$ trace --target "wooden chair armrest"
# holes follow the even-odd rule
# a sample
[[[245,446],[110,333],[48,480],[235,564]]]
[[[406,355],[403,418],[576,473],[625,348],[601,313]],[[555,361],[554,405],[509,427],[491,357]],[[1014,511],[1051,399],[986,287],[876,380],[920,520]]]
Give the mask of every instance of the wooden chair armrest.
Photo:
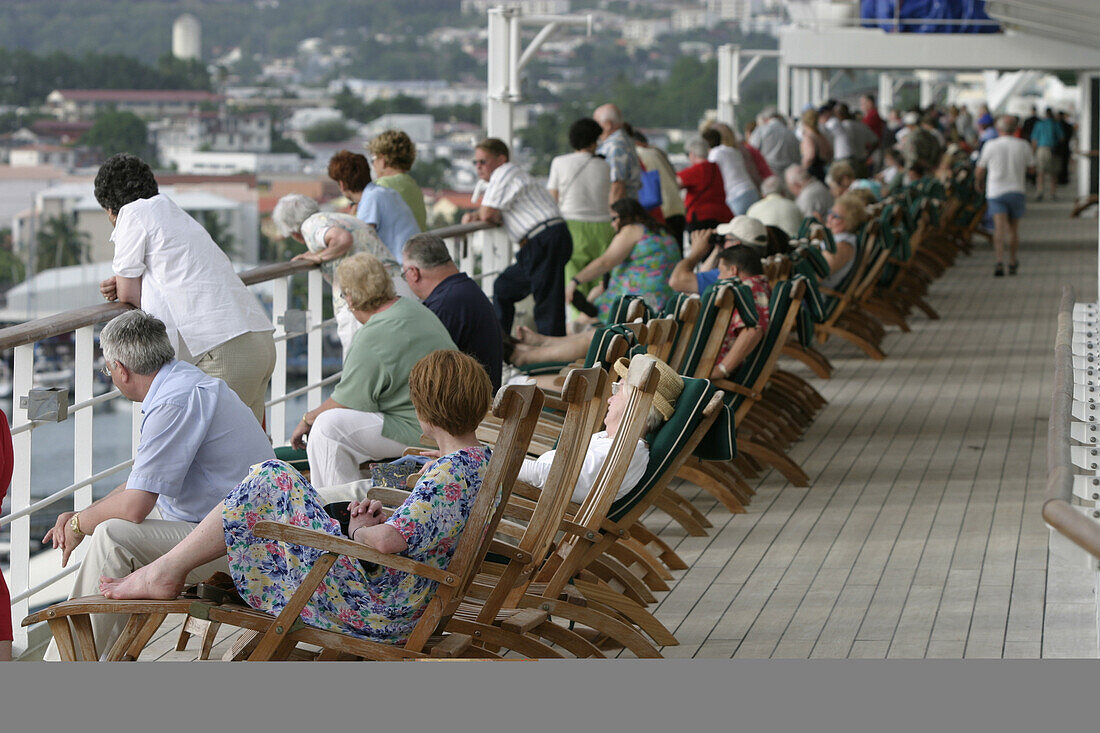
[[[520,548],[497,539],[493,539],[490,543],[489,552],[495,554],[507,557],[512,561],[524,564],[530,564],[533,560],[533,556]]]
[[[345,538],[280,522],[260,521],[253,527],[253,534],[258,537],[277,540],[297,545],[310,547],[366,561],[426,578],[450,587],[458,587],[459,579],[456,574],[397,555],[382,553],[372,548]]]
[[[526,531],[526,526],[513,522],[501,518],[496,529],[496,533],[514,539],[521,540]]]
[[[376,499],[382,502],[384,505],[396,507],[401,505],[407,499],[411,492],[399,489],[379,486],[368,489],[366,496],[370,499]]]
[[[567,534],[571,534],[579,538],[588,539],[594,539],[589,535],[593,533],[587,527],[563,518],[559,524],[559,529]]]
[[[835,290],[831,288],[825,286],[819,285],[819,291],[823,294],[835,298],[840,298],[844,297],[844,293]]]
[[[533,501],[537,501],[541,495],[541,489],[522,481],[518,480],[513,483],[512,497],[521,497]]]
[[[543,395],[544,400],[543,405],[544,409],[549,409],[564,413],[567,411],[568,405],[558,396],[544,392]]]
[[[725,379],[719,379],[717,380],[712,380],[715,385],[720,388],[746,397],[755,401],[761,400],[761,394],[741,385]]]

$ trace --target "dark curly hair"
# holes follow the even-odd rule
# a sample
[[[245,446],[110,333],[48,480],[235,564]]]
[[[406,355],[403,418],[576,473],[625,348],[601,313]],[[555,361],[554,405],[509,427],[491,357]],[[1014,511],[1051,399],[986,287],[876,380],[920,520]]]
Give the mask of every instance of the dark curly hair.
[[[667,229],[653,218],[641,205],[636,199],[623,197],[612,203],[610,209],[619,217],[620,225],[625,226],[631,224],[639,224],[650,231],[655,232],[667,233]]]
[[[570,127],[568,133],[570,145],[574,150],[582,150],[597,142],[602,133],[602,129],[598,123],[592,118],[580,118],[573,123]]]
[[[369,163],[364,155],[345,150],[340,150],[330,159],[327,172],[329,177],[338,183],[342,184],[350,191],[355,192],[362,191],[372,181]]]
[[[149,165],[136,156],[124,152],[109,157],[99,168],[94,183],[94,195],[101,207],[117,214],[121,207],[136,200],[151,198],[159,193],[157,182]]]

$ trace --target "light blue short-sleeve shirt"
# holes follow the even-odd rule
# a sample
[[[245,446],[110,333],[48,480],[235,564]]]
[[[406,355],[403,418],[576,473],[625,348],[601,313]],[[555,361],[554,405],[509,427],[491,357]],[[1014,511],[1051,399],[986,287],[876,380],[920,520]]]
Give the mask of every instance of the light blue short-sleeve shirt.
[[[158,494],[157,506],[164,520],[198,522],[225,497],[247,475],[252,465],[275,457],[270,442],[252,412],[222,380],[207,375],[191,364],[174,359],[159,370],[141,407],[142,416],[138,449],[126,487]]]
[[[412,236],[420,232],[419,227],[411,210],[399,193],[395,190],[380,186],[373,182],[368,184],[363,191],[356,214],[359,219],[374,226],[379,237],[394,256],[398,263],[402,263],[402,253],[405,242]]]

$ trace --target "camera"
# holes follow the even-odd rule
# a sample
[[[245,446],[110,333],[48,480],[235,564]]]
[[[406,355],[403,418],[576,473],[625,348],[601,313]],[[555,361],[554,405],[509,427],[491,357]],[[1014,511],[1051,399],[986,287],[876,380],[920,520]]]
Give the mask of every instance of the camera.
[[[716,246],[720,248],[725,246],[726,242],[726,235],[722,234],[715,233],[711,233],[709,236],[708,241],[712,246]]]

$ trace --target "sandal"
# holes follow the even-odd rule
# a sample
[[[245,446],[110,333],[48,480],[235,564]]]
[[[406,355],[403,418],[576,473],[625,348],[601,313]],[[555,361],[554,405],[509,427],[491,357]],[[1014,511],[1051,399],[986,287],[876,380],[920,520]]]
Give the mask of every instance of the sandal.
[[[1005,274],[1004,265],[999,263],[995,266],[994,277],[1003,277]]]
[[[1009,264],[1008,269],[1008,274],[1013,276],[1017,274],[1018,267],[1018,263],[1014,262]]]

